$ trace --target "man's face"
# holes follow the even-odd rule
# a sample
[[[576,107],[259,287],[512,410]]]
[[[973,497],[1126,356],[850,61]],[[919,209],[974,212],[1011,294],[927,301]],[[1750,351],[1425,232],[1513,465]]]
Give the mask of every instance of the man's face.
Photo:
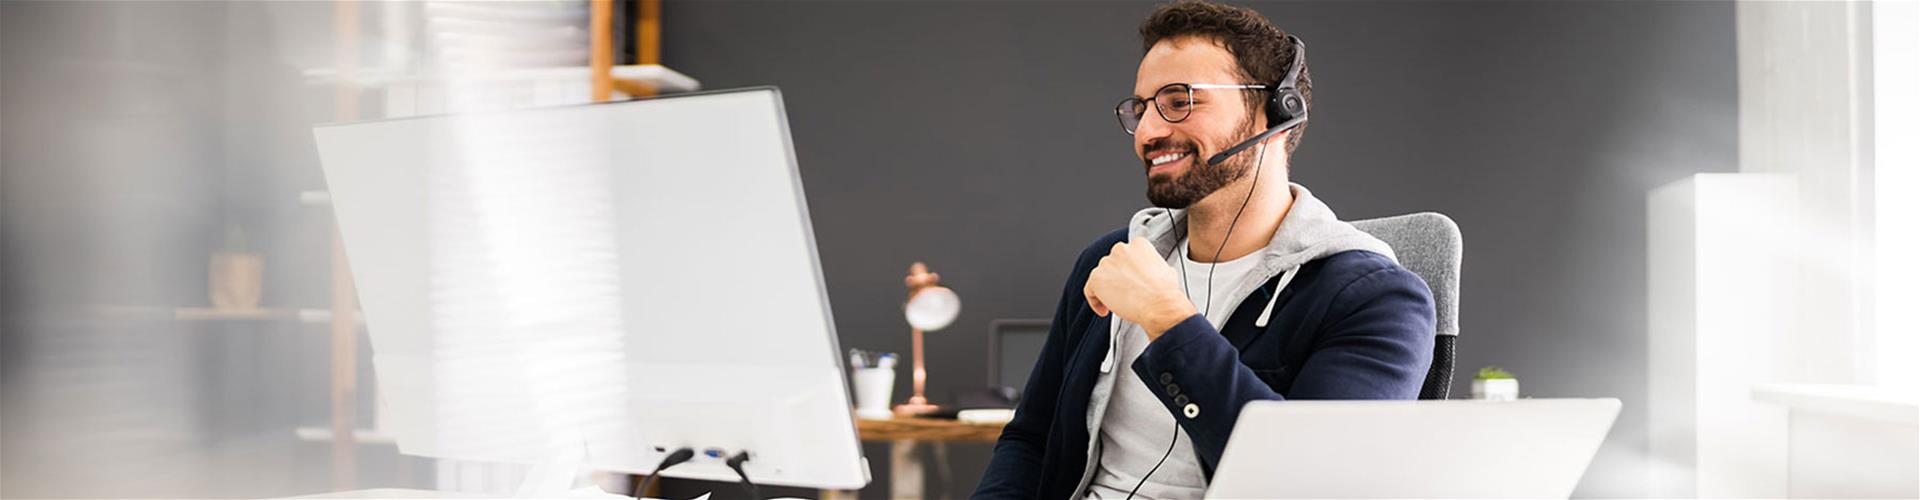
[[[1134,135],[1135,151],[1146,169],[1148,200],[1157,207],[1184,209],[1244,176],[1251,167],[1254,154],[1240,154],[1215,166],[1207,166],[1205,160],[1253,134],[1255,125],[1248,115],[1247,101],[1254,93],[1239,90],[1198,89],[1194,91],[1191,115],[1177,123],[1168,123],[1150,103]],[[1232,84],[1244,83],[1236,70],[1237,63],[1225,48],[1209,40],[1186,37],[1159,41],[1143,58],[1137,72],[1134,96],[1152,96],[1162,87],[1171,83]]]

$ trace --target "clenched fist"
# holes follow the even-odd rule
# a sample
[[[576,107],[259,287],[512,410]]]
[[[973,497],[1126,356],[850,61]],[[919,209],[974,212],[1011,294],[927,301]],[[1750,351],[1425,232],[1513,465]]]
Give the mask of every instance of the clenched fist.
[[[1122,319],[1142,326],[1150,340],[1155,339],[1174,325],[1195,314],[1195,309],[1183,291],[1175,271],[1148,240],[1116,243],[1090,274],[1084,292],[1093,311],[1102,316],[1116,314]]]

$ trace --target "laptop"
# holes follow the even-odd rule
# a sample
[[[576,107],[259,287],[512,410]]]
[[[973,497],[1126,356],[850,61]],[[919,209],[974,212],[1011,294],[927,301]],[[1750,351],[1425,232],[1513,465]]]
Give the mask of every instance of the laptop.
[[[1515,401],[1257,401],[1244,407],[1205,497],[1213,499],[1288,498],[1567,498],[1572,492],[1620,411],[1619,399],[1599,399],[1530,399]]]

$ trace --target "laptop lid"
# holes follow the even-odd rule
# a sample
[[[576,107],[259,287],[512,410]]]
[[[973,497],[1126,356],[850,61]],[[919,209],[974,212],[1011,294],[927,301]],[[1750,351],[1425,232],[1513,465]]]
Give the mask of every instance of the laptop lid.
[[[1207,493],[1207,498],[1568,498],[1619,413],[1620,401],[1609,399],[1533,399],[1514,401],[1258,401],[1244,407]]]

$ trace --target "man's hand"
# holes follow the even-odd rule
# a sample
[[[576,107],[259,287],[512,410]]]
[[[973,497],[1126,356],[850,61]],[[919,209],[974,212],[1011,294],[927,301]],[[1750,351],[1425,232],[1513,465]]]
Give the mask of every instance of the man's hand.
[[[1149,241],[1117,242],[1090,274],[1084,292],[1093,311],[1104,317],[1111,313],[1125,320],[1142,326],[1150,340],[1156,339],[1168,329],[1196,313],[1195,309],[1181,289],[1178,276]]]

